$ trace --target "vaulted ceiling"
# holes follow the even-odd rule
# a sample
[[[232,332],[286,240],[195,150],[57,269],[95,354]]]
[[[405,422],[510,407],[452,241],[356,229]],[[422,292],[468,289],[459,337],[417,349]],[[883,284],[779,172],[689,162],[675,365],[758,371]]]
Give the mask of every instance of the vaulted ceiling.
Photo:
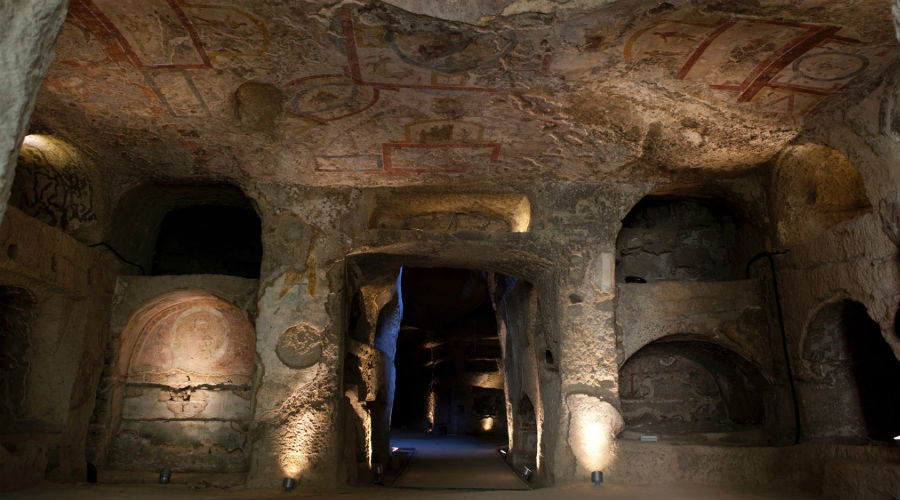
[[[822,108],[876,84],[898,53],[888,1],[654,0],[494,0],[482,2],[394,0],[390,2],[199,0],[71,0],[68,17],[55,48],[55,59],[39,95],[32,128],[64,136],[88,154],[111,182],[122,186],[150,179],[200,178],[267,181],[307,185],[514,184],[552,180],[597,181],[612,179],[634,181],[681,172],[735,173],[765,162],[800,132]]]

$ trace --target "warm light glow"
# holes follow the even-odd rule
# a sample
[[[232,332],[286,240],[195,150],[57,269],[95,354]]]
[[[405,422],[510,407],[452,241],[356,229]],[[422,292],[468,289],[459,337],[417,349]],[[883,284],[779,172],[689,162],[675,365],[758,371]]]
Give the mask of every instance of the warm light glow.
[[[41,135],[35,134],[29,134],[31,135],[26,135],[23,141],[23,146],[27,147],[31,147],[40,149],[44,149],[51,146],[48,136]]]
[[[428,392],[426,403],[426,418],[430,429],[434,428],[435,415],[436,401],[436,395],[434,391]]]
[[[494,423],[494,418],[491,416],[485,416],[485,417],[481,419],[481,425],[483,430],[485,431],[489,431],[493,429]]]
[[[316,466],[319,458],[315,453],[311,454],[310,450],[320,449],[323,441],[323,429],[327,429],[334,424],[331,420],[333,414],[327,411],[317,411],[313,409],[305,408],[289,415],[281,421],[276,439],[279,447],[278,461],[284,477],[296,478],[299,484],[307,473]],[[292,408],[299,407],[298,402],[289,397],[284,406]]]
[[[77,163],[79,155],[76,150],[65,141],[48,135],[31,134],[24,137],[22,145],[22,153],[27,155],[31,151],[39,151],[42,156],[53,165],[60,168],[72,163]]]
[[[586,458],[585,463],[586,468],[596,470],[603,470],[609,462],[607,457],[610,443],[610,428],[602,422],[596,421],[592,421],[583,423],[581,446],[582,456]]]
[[[593,396],[581,394],[575,394],[567,397],[566,401],[570,412],[570,425],[568,433],[568,442],[577,459],[579,468],[583,468],[582,473],[587,474],[596,470],[605,470],[612,461],[615,453],[615,444],[614,437],[617,431],[623,424],[620,413],[611,404]]]
[[[380,222],[430,214],[466,214],[477,215],[490,219],[497,219],[507,221],[510,232],[527,232],[530,226],[531,212],[530,202],[526,196],[517,194],[457,193],[452,194],[422,194],[392,195],[388,198],[380,200],[370,222],[375,227],[380,227]]]

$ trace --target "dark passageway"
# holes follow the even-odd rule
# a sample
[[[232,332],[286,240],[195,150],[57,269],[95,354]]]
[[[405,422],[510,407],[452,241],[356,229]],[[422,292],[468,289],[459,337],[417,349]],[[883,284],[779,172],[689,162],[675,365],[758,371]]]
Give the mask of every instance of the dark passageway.
[[[496,450],[508,445],[504,390],[503,359],[495,316],[484,273],[480,271],[439,268],[405,268],[402,280],[404,314],[397,341],[396,366],[396,388],[391,419],[391,446],[398,448],[415,448],[415,454],[408,469],[394,485],[400,487],[518,489],[526,487],[510,470]]]

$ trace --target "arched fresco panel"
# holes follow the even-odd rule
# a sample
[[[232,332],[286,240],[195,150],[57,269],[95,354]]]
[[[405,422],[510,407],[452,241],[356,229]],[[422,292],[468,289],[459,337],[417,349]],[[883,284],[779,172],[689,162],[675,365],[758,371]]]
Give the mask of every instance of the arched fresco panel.
[[[123,349],[134,346],[126,367],[119,366],[126,374],[119,429],[114,438],[109,458],[112,468],[128,470],[151,470],[166,466],[174,470],[227,472],[245,470],[247,466],[246,428],[251,415],[251,395],[256,335],[244,311],[224,300],[199,290],[172,292],[152,301],[133,315],[123,334]]]

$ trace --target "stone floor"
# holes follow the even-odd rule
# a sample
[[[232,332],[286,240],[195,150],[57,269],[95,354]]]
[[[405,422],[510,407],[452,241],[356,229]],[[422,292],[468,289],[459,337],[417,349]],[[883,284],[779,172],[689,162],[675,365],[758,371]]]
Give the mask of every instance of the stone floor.
[[[486,439],[480,439],[469,437],[432,437],[408,435],[400,436],[392,434],[391,445],[402,448],[412,448],[416,450],[409,464],[392,486],[396,488],[494,490],[529,490],[529,486],[513,472],[497,451],[503,443]]]
[[[130,499],[141,500],[178,498],[200,500],[223,499],[274,499],[283,500],[309,498],[338,499],[512,499],[674,499],[776,499],[780,498],[811,499],[822,497],[799,491],[769,490],[749,490],[730,487],[689,484],[642,486],[608,483],[594,488],[587,479],[582,483],[531,489],[509,468],[496,451],[498,443],[467,438],[426,438],[419,436],[392,437],[392,446],[417,449],[406,470],[394,481],[393,486],[349,487],[325,493],[306,491],[283,492],[276,488],[264,489],[196,487],[180,484],[86,484],[64,485],[48,483],[10,493],[0,493],[0,498],[28,500],[46,499],[87,500]]]
[[[90,484],[62,485],[47,483],[15,492],[0,493],[0,498],[28,500],[34,499],[89,500],[133,499],[138,500],[169,499],[173,498],[199,500],[226,499],[274,499],[283,500],[309,498],[316,498],[340,500],[345,499],[456,499],[460,500],[479,499],[570,499],[574,500],[591,499],[733,499],[742,500],[785,499],[815,499],[823,497],[797,491],[773,490],[749,490],[716,486],[684,484],[672,485],[639,486],[609,483],[596,488],[586,483],[522,491],[504,490],[489,491],[481,490],[448,490],[376,487],[350,488],[341,491],[324,493],[302,492],[282,493],[279,489],[211,488],[194,488],[182,485],[124,485]]]

